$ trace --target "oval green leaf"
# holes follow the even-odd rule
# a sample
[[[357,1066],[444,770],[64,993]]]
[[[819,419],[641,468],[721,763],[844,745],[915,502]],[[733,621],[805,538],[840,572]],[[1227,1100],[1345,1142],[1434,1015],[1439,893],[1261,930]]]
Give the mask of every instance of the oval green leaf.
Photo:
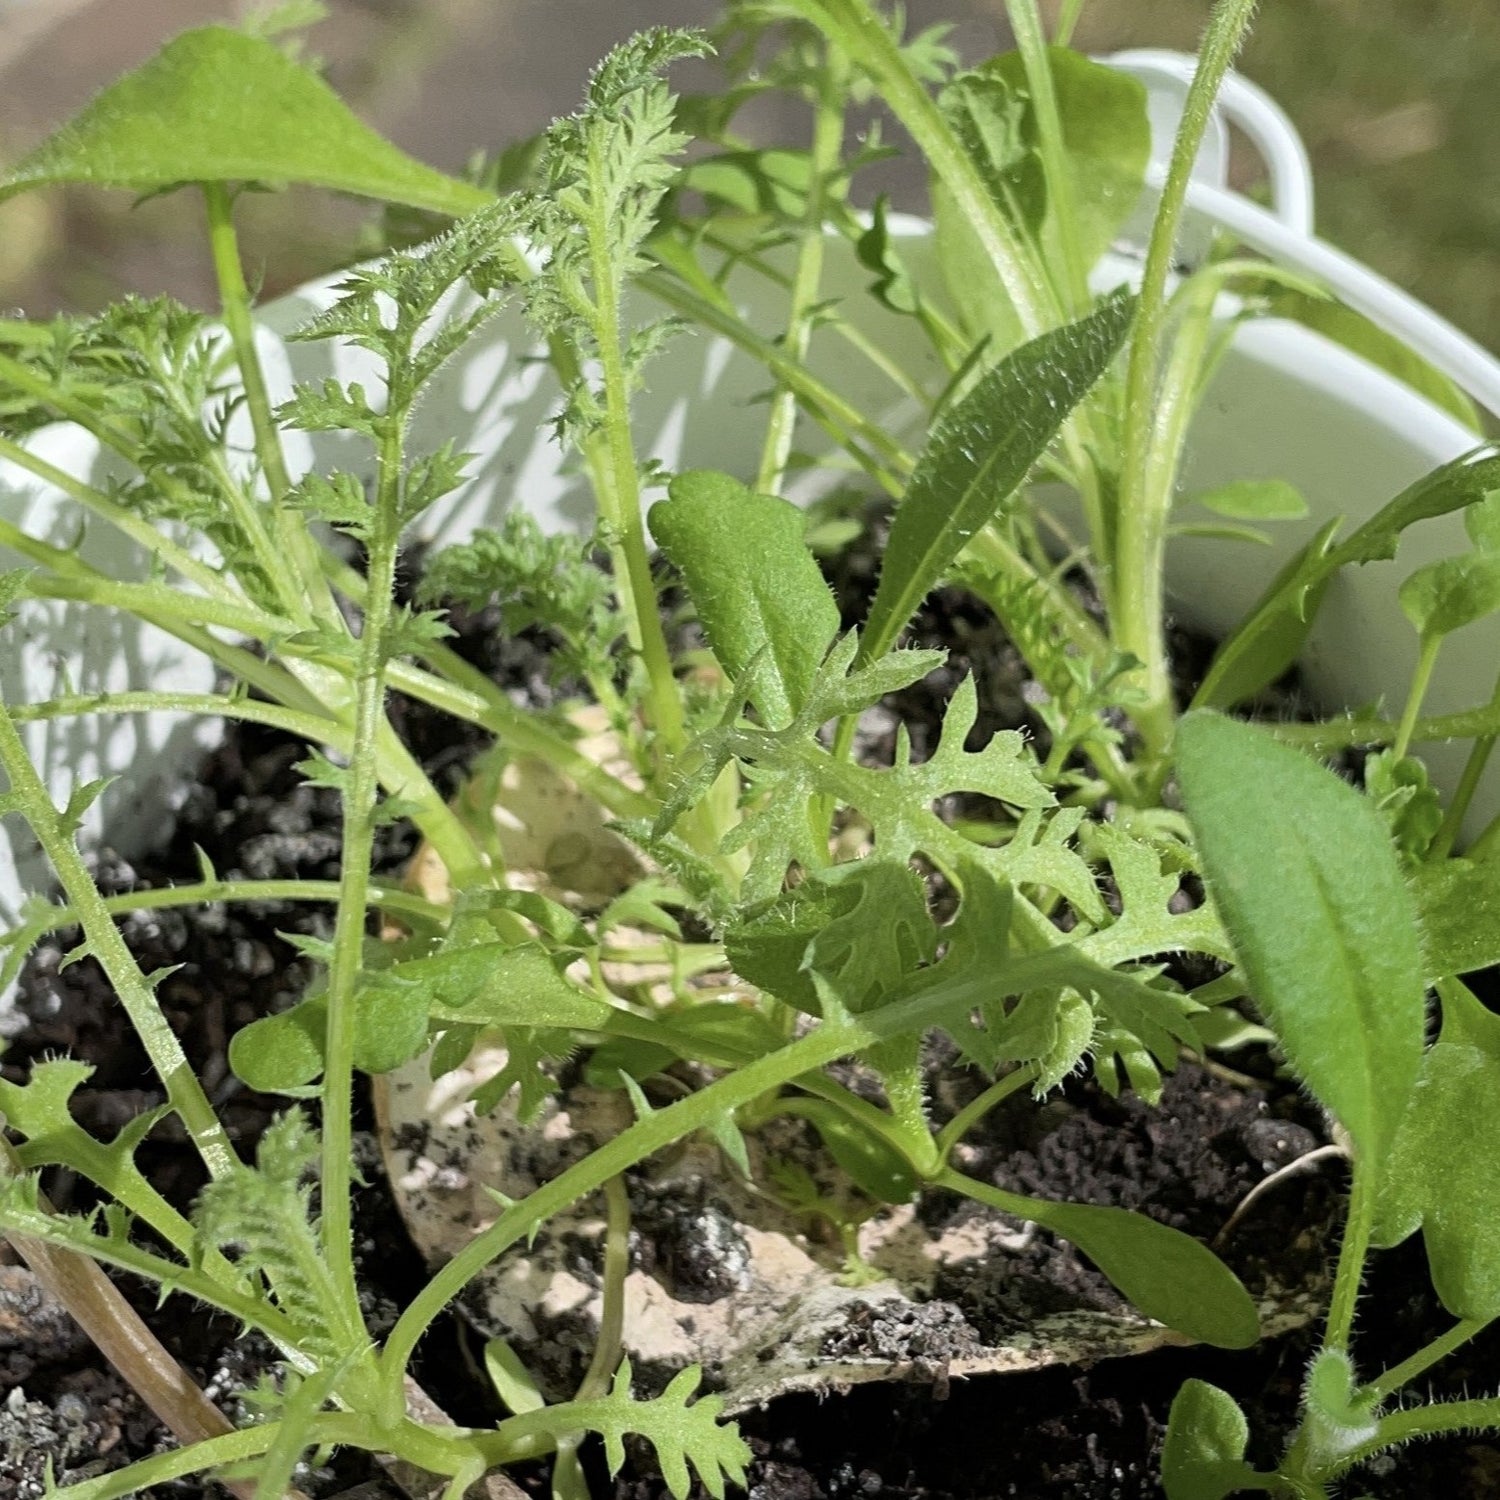
[[[209,26],[179,35],[151,59],[104,90],[67,124],[0,178],[0,199],[29,188],[64,183],[85,183],[149,193],[187,182],[303,183],[458,217],[493,202],[492,194],[417,162],[360,121],[319,77],[266,40],[227,27]]]
[[[648,520],[657,543],[682,574],[714,653],[732,678],[738,679],[763,652],[766,663],[756,678],[756,706],[771,728],[784,728],[805,703],[818,669],[841,624],[838,606],[805,540],[806,517],[796,506],[778,497],[758,494],[726,474],[692,470],[673,479],[667,500],[652,506]]]
[[[1248,1422],[1234,1399],[1220,1388],[1192,1378],[1182,1386],[1171,1407],[1162,1456],[1162,1481],[1167,1500],[1222,1500],[1236,1493],[1254,1473],[1244,1459],[1249,1436]]]
[[[1207,1247],[1186,1234],[1127,1209],[1017,1199],[1024,1207],[1013,1210],[1069,1240],[1088,1256],[1119,1291],[1142,1313],[1199,1341],[1222,1348],[1246,1348],[1260,1337],[1259,1314],[1251,1297],[1234,1273]]]
[[[1249,981],[1249,991],[1275,1030],[1299,1078],[1346,1127],[1361,1157],[1378,1166],[1388,1153],[1423,1059],[1425,982],[1416,908],[1387,826],[1367,798],[1301,752],[1277,742],[1266,732],[1215,714],[1194,711],[1178,728],[1178,770],[1186,809],[1195,831],[1208,887]]]

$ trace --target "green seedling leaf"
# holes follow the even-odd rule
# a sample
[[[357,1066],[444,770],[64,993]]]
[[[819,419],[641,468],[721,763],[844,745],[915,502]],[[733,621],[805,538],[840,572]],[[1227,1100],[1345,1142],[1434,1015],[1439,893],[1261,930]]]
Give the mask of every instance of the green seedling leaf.
[[[860,643],[861,664],[884,656],[928,593],[935,587],[976,532],[996,516],[1049,446],[1069,414],[1102,375],[1121,346],[1134,314],[1134,298],[1116,293],[1081,321],[1050,331],[1013,353],[987,373],[935,423],[894,519],[877,590]]]
[[[1500,1150],[1488,1125],[1500,1108],[1500,1018],[1489,1011],[1456,979],[1439,984],[1443,1015],[1439,1037],[1424,1059],[1420,1080],[1408,1106],[1383,1185],[1376,1242],[1385,1246],[1400,1242],[1421,1225],[1434,1287],[1445,1307],[1457,1317],[1487,1320],[1500,1315]]]
[[[1143,86],[1136,80],[1065,48],[1050,50],[1054,91],[1073,182],[1074,232],[1085,266],[1092,266],[1123,227],[1139,197],[1150,152],[1150,130]],[[956,78],[939,99],[947,122],[978,168],[992,197],[1020,237],[1035,246],[1040,259],[1058,259],[1060,239],[1037,147],[1040,130],[1020,54],[1013,51]],[[1010,350],[1019,338],[1020,322],[979,238],[942,180],[934,177],[931,188],[939,260],[950,296],[972,338],[989,335],[998,350]]]
[[[1296,662],[1304,647],[1333,574],[1327,561],[1341,522],[1331,520],[1287,562],[1256,605],[1219,648],[1193,700],[1195,707],[1229,708],[1248,700],[1277,680]]]
[[[1067,48],[1049,48],[1053,87],[1068,161],[1072,170],[1077,240],[1086,268],[1092,267],[1124,227],[1140,197],[1152,147],[1145,86],[1137,78]],[[1002,80],[1022,107],[1019,129],[1023,141],[1034,150],[1040,130],[1031,100],[1022,53],[1013,50],[980,67],[980,76]],[[1043,227],[1044,244],[1055,233],[1050,206]]]
[[[1377,1422],[1374,1401],[1358,1396],[1359,1386],[1351,1360],[1343,1349],[1323,1349],[1314,1359],[1304,1387],[1305,1431],[1311,1447],[1311,1467],[1315,1470],[1338,1462],[1368,1442],[1376,1434]]]
[[[1433,981],[1473,973],[1500,963],[1500,856],[1479,861],[1457,858],[1417,867],[1410,879],[1421,915],[1428,976]]]
[[[1403,582],[1398,593],[1402,610],[1425,642],[1443,637],[1500,610],[1500,554],[1475,552],[1439,560],[1416,571]]]
[[[505,1339],[497,1337],[486,1341],[483,1353],[485,1370],[495,1394],[509,1412],[517,1415],[541,1409],[547,1403],[533,1377],[519,1356]]]
[[[1188,1235],[1127,1209],[1021,1199],[1025,1216],[1077,1245],[1141,1313],[1198,1340],[1222,1348],[1247,1348],[1259,1339],[1259,1320],[1255,1304],[1239,1280],[1212,1251]]]
[[[1405,858],[1414,862],[1422,858],[1442,824],[1444,815],[1440,796],[1431,783],[1425,764],[1415,756],[1396,757],[1392,750],[1383,750],[1368,756],[1364,769],[1366,791],[1388,823],[1398,849]]]
[[[1197,503],[1215,513],[1232,519],[1250,521],[1295,520],[1307,517],[1309,508],[1306,500],[1294,486],[1279,480],[1232,482],[1196,496]]]
[[[1413,351],[1407,343],[1356,311],[1325,296],[1313,296],[1293,288],[1275,288],[1270,292],[1270,315],[1288,318],[1307,326],[1399,379],[1474,432],[1482,435],[1483,427],[1472,402],[1461,389]]]
[[[1500,553],[1500,490],[1495,490],[1468,506],[1464,513],[1465,528],[1477,551],[1488,553]],[[3,578],[0,578],[0,588],[3,588]]]
[[[838,632],[841,617],[830,589],[804,539],[805,518],[798,508],[778,497],[758,495],[727,475],[704,470],[680,474],[669,486],[669,499],[652,506],[648,520],[657,542],[683,576],[715,655],[732,678],[739,679],[764,652],[764,664],[755,677],[755,703],[769,727],[784,728],[805,704],[819,666]]]
[[[327,1010],[323,999],[309,999],[281,1013],[258,1019],[234,1034],[229,1043],[228,1060],[232,1071],[248,1087],[260,1093],[291,1093],[315,1082],[323,1073]]]
[[[1488,444],[1431,472],[1400,493],[1340,543],[1334,543],[1340,522],[1329,521],[1284,568],[1249,614],[1220,647],[1194,700],[1194,707],[1233,707],[1270,684],[1295,662],[1309,634],[1327,585],[1342,567],[1394,558],[1401,535],[1410,525],[1472,506],[1500,487],[1500,449]]]
[[[189,31],[169,42],[157,55],[104,90],[76,116],[0,179],[0,198],[29,188],[71,182],[127,189],[137,193],[159,192],[187,182],[302,183],[458,217],[493,202],[492,195],[415,161],[362,123],[317,75],[266,40],[230,28],[211,26]]]
[[[1422,1062],[1425,980],[1416,909],[1387,826],[1367,799],[1316,762],[1261,730],[1214,714],[1194,711],[1179,728],[1178,768],[1185,806],[1195,831],[1209,891],[1249,981],[1250,993],[1275,1030],[1299,1078],[1344,1125],[1361,1157],[1377,1167],[1387,1156]]]
[[[768,994],[811,1014],[821,1013],[814,974],[829,984],[852,1014],[868,1009],[935,953],[938,933],[929,916],[922,880],[905,862],[872,858],[813,875],[790,891],[749,908],[725,933],[725,951],[737,972]]]
[[[901,1204],[910,1202],[918,1190],[919,1181],[909,1162],[880,1136],[826,1101],[811,1099],[799,1102],[799,1113],[813,1123],[830,1154],[855,1185],[878,1202]]]
[[[1224,1500],[1244,1487],[1263,1488],[1254,1482],[1256,1474],[1243,1459],[1250,1435],[1247,1420],[1233,1398],[1219,1388],[1192,1378],[1182,1386],[1171,1408],[1162,1454],[1162,1482],[1168,1500]]]

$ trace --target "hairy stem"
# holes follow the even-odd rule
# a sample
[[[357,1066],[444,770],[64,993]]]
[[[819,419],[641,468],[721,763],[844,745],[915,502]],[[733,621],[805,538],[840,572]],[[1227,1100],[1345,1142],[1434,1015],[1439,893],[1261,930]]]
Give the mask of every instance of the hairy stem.
[[[317,563],[316,545],[304,524],[283,504],[291,484],[278,428],[275,423],[264,373],[256,346],[249,288],[246,283],[233,220],[231,194],[224,183],[205,183],[203,187],[209,223],[210,241],[224,323],[234,349],[254,435],[257,455],[269,490],[274,532],[279,547],[296,565],[303,588],[324,614],[331,612],[331,599]]]
[[[1462,1319],[1446,1333],[1436,1338],[1405,1360],[1382,1373],[1359,1393],[1361,1399],[1382,1403],[1487,1328],[1493,1319]]]
[[[843,146],[847,97],[847,69],[841,54],[828,47],[825,66],[820,78],[809,167],[809,181],[791,295],[787,329],[780,343],[787,357],[801,364],[807,356],[822,277],[825,244],[824,225],[831,176],[838,168]],[[784,384],[774,394],[755,486],[758,493],[779,494],[791,452],[798,408],[797,392]]]
[[[361,972],[378,789],[377,751],[384,720],[386,638],[393,616],[403,474],[403,424],[406,416],[394,372],[378,455],[378,472],[368,547],[368,587],[357,655],[352,749],[344,795],[340,890],[328,985],[322,1120],[321,1229],[324,1256],[336,1286],[348,1304],[356,1324],[362,1326],[353,1256],[351,1185],[352,1155],[352,1102],[356,987]]]
[[[65,822],[32,763],[6,704],[0,699],[0,762],[9,780],[10,789],[52,865],[67,898],[77,914],[89,946],[124,1007],[174,1108],[212,1176],[220,1177],[232,1170],[238,1161],[228,1137],[160,1007],[152,986],[130,953],[78,851],[72,830]]]
[[[648,679],[647,702],[653,726],[667,755],[679,754],[687,740],[682,705],[662,625],[646,542],[639,469],[630,426],[628,378],[623,348],[618,274],[611,258],[611,230],[603,206],[595,199],[590,202],[587,231],[596,305],[596,330],[604,397],[604,434],[609,460],[607,477],[598,497],[614,562],[630,645],[641,656]],[[606,175],[598,143],[590,140],[590,174],[596,182]]]
[[[1132,713],[1150,759],[1164,755],[1173,734],[1174,716],[1164,630],[1164,554],[1171,494],[1152,485],[1152,436],[1167,305],[1167,288],[1191,174],[1220,84],[1249,27],[1257,0],[1217,0],[1188,93],[1148,250],[1127,370],[1124,444],[1118,506],[1113,587],[1117,643],[1143,664],[1140,676],[1146,702]]]
[[[1352,1165],[1352,1188],[1344,1234],[1341,1244],[1323,1342],[1326,1348],[1348,1351],[1358,1297],[1369,1249],[1375,1214],[1375,1195],[1372,1181],[1373,1173],[1355,1156]]]

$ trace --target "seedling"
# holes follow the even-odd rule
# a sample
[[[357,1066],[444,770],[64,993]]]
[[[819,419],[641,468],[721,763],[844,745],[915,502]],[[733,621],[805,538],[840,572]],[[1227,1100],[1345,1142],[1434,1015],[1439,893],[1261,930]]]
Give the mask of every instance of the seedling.
[[[36,900],[8,938],[7,979],[42,933],[76,927],[128,1012],[158,1072],[165,1103],[105,1143],[81,1130],[67,1108],[85,1070],[61,1059],[0,1090],[24,1170],[62,1164],[96,1185],[107,1207],[94,1217],[46,1213],[33,1174],[0,1182],[0,1229],[91,1257],[222,1309],[268,1337],[284,1361],[260,1422],[70,1488],[92,1500],[227,1466],[279,1495],[305,1452],[337,1444],[396,1456],[449,1479],[452,1498],[491,1468],[556,1451],[558,1493],[578,1493],[577,1444],[597,1432],[614,1467],[630,1433],[651,1440],[673,1493],[742,1481],[749,1452],[689,1370],[653,1399],[637,1398],[619,1344],[627,1170],[700,1131],[742,1163],[744,1130],[797,1111],[871,1206],[950,1191],[1040,1224],[1078,1245],[1141,1311],[1196,1339],[1239,1348],[1257,1338],[1257,1309],[1228,1268],[1190,1237],[1122,1209],[1023,1199],[957,1171],[952,1148],[1004,1097],[1048,1092],[1078,1069],[1153,1098],[1183,1047],[1202,1052],[1218,1006],[1249,992],[1358,1146],[1356,1203],[1327,1355],[1340,1361],[1381,1170],[1430,1146],[1390,1114],[1425,1067],[1429,1094],[1482,1051],[1483,1022],[1452,1000],[1440,1045],[1421,1058],[1421,983],[1452,978],[1484,943],[1456,913],[1498,865],[1443,863],[1500,726],[1500,700],[1453,720],[1421,717],[1425,677],[1445,635],[1494,606],[1491,448],[1438,472],[1339,541],[1336,523],[1301,554],[1216,656],[1198,700],[1224,708],[1251,698],[1295,661],[1322,592],[1339,569],[1390,555],[1407,525],[1466,507],[1478,551],[1402,592],[1423,643],[1423,670],[1398,724],[1363,718],[1284,731],[1315,743],[1390,744],[1372,770],[1426,906],[1426,971],[1400,879],[1358,897],[1382,957],[1324,943],[1323,912],[1291,908],[1281,870],[1233,869],[1237,810],[1211,807],[1220,721],[1190,720],[1183,769],[1200,847],[1163,799],[1179,731],[1166,660],[1162,567],[1186,427],[1219,342],[1218,293],[1322,295],[1265,263],[1223,257],[1173,283],[1173,248],[1207,111],[1249,20],[1250,0],[1216,5],[1136,294],[1094,295],[1088,276],[1140,193],[1150,140],[1139,86],[1046,38],[1034,0],[1008,4],[1020,53],[963,71],[935,31],[909,38],[865,0],[744,0],[716,34],[649,30],[604,59],[577,112],[468,182],[434,173],[375,137],[259,27],[191,31],[108,91],[0,183],[3,192],[62,181],[202,195],[222,304],[216,321],[165,300],[128,299],[96,317],[0,324],[0,455],[142,547],[148,570],[113,578],[10,520],[0,538],[27,565],[2,581],[7,611],[55,598],[131,614],[207,654],[234,687],[193,697],[148,682],[126,692],[0,704],[1,811],[25,820],[52,863],[62,901]],[[302,944],[323,974],[302,1003],[235,1036],[231,1063],[252,1086],[300,1100],[241,1159],[113,922],[148,897],[101,896],[75,840],[99,784],[55,804],[25,750],[27,722],[160,709],[268,723],[307,741],[306,777],[344,800],[343,874],[336,883],[201,879],[149,903],[294,899],[334,905],[333,939]],[[556,1089],[556,1063],[581,1049],[636,1102],[633,1126],[503,1213],[432,1277],[381,1342],[365,1329],[350,1240],[353,1075],[386,1073],[427,1052],[441,1074],[498,1029],[508,1062],[477,1108],[515,1092],[527,1117]],[[546,538],[519,513],[432,558],[417,606],[396,605],[398,558],[432,506],[464,484],[467,454],[410,451],[411,415],[444,367],[503,305],[522,308],[558,381],[558,437],[589,476],[599,519],[590,539]],[[567,1205],[598,1192],[609,1215],[605,1333],[578,1398],[548,1406],[504,1348],[487,1362],[511,1417],[479,1431],[408,1417],[404,1385],[414,1349],[479,1272]],[[511,888],[493,836],[438,793],[385,717],[393,688],[493,733],[501,755],[545,762],[592,798],[656,873],[602,909]],[[355,193],[405,210],[388,254],[350,270],[298,339],[351,344],[376,363],[378,386],[331,379],[275,396],[260,363],[234,219],[242,194],[274,181]],[[849,754],[858,715],[941,664],[899,641],[923,598],[954,577],[994,609],[1047,695],[1048,748],[1008,732],[970,749],[978,693],[961,683],[930,759],[870,767]],[[771,390],[757,471],[661,473],[638,453],[630,403],[687,322],[763,361]],[[797,450],[799,416],[896,509],[878,587],[860,628],[846,633],[787,488],[814,457]],[[589,757],[565,715],[526,712],[446,645],[445,603],[499,600],[507,628],[548,627],[561,673],[584,684],[616,735],[621,765]],[[903,263],[882,206],[856,213],[850,183],[885,148],[850,136],[847,110],[879,97],[915,140],[931,173],[936,241],[950,287],[921,285]],[[822,294],[829,236],[851,240],[884,309],[910,319],[913,358],[895,361]],[[814,371],[815,338],[877,365],[926,417],[915,451]],[[169,1203],[135,1166],[135,1149],[166,1111],[188,1128],[209,1182],[193,1206]],[[374,832],[410,819],[445,870],[453,900],[436,902],[371,877]],[[974,1105],[939,1129],[923,1093],[922,1039],[940,1028],[991,1081]],[[611,930],[625,920],[652,933],[678,981],[668,1004],[611,987],[603,969]],[[734,131],[738,106],[773,87],[813,105],[811,145],[759,149]],[[1328,1438],[1332,1362],[1316,1372],[1318,1421],[1277,1483],[1320,1483],[1375,1438]],[[120,463],[123,478],[98,483],[52,466],[27,439],[58,419],[76,423]],[[669,644],[647,528],[703,627],[712,669],[689,672]],[[1412,744],[1456,732],[1476,739],[1471,773],[1438,822]],[[1268,947],[1272,932],[1334,971],[1327,1019],[1310,1018]],[[1287,749],[1302,776],[1265,809],[1307,842],[1331,794],[1322,773]],[[785,326],[773,340],[748,325],[724,285],[735,268],[785,287]],[[1205,497],[1219,515],[1270,524],[1301,512],[1286,486],[1256,484]],[[1062,546],[1026,486],[1039,476],[1072,488],[1087,528]],[[1409,1194],[1382,1212],[1452,1247],[1474,1225]],[[728,70],[720,93],[680,100],[666,83],[673,64],[717,50]],[[703,1065],[712,1081],[653,1112],[639,1083],[680,1060]],[[1360,892],[1390,855],[1374,811],[1344,790],[1373,863],[1337,866]],[[346,466],[294,471],[284,438],[304,432],[343,438]],[[1182,951],[1241,967],[1195,996],[1162,967]],[[935,808],[958,792],[983,794],[997,811],[983,829],[954,827]],[[856,1054],[883,1082],[884,1106],[858,1096],[824,1069]],[[1177,899],[1201,862],[1225,915]],[[958,894],[957,916],[938,923],[920,869]],[[829,833],[855,823],[868,834],[861,858],[836,858]],[[1392,1420],[1348,1409],[1340,1433]],[[1315,848],[1301,884],[1321,900]],[[722,998],[731,966],[749,1003]],[[372,941],[372,911],[400,935]]]

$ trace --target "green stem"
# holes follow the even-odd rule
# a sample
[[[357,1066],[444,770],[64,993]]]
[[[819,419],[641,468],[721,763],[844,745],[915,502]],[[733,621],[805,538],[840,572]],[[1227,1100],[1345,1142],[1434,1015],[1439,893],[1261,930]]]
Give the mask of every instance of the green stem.
[[[1500,725],[1495,730],[1476,738],[1442,823],[1426,855],[1428,862],[1436,863],[1448,857],[1457,841],[1474,795],[1489,763],[1496,745],[1500,740]],[[1500,721],[1500,680],[1498,678],[1487,709]]]
[[[1446,1402],[1395,1411],[1380,1419],[1374,1437],[1342,1458],[1320,1476],[1330,1481],[1387,1449],[1399,1446],[1415,1439],[1500,1429],[1500,1397]]]
[[[1078,235],[1078,211],[1074,169],[1069,159],[1044,28],[1036,0],[1006,0],[1005,10],[1021,56],[1036,118],[1037,133],[1050,217],[1057,230],[1066,295],[1061,299],[1071,314],[1079,314],[1090,304],[1088,273]]]
[[[441,1268],[405,1309],[389,1336],[382,1354],[384,1394],[383,1415],[392,1420],[403,1408],[403,1378],[417,1344],[433,1321],[485,1267],[547,1219],[662,1148],[708,1126],[722,1114],[740,1108],[796,1078],[892,1036],[923,1031],[949,1014],[969,1007],[1007,981],[1004,975],[987,975],[984,981],[956,980],[855,1019],[831,1025],[826,1023],[806,1036],[753,1061],[691,1095],[640,1120],[504,1212]]]
[[[206,593],[228,598],[234,596],[222,575],[170,539],[142,516],[119,504],[103,492],[77,479],[19,444],[0,436],[0,459],[6,459],[58,489],[119,530],[148,553],[179,573]]]
[[[813,328],[813,315],[819,299],[826,240],[824,226],[831,175],[838,169],[843,146],[847,100],[847,68],[840,53],[828,46],[819,88],[809,166],[809,180],[786,331],[780,345],[788,358],[802,364],[806,359]],[[798,409],[797,393],[783,383],[774,394],[755,486],[760,494],[779,494],[791,453]]]
[[[29,591],[39,597],[72,600],[121,611],[144,618],[148,615],[176,618],[190,624],[223,628],[264,642],[295,631],[295,621],[267,614],[254,605],[178,591],[162,584],[117,582],[103,575],[87,579],[57,576],[33,578]],[[0,541],[12,546],[11,528],[5,525]]]
[[[614,1177],[604,1184],[607,1218],[604,1251],[601,1320],[590,1362],[573,1400],[577,1403],[605,1398],[622,1356],[625,1307],[625,1286],[629,1271],[630,1202],[623,1177]],[[579,1447],[587,1434],[581,1432],[559,1440],[553,1475],[554,1496],[587,1498],[589,1491],[579,1458]]]
[[[1359,1392],[1359,1398],[1377,1404],[1382,1403],[1487,1328],[1493,1319],[1465,1319],[1458,1322],[1446,1333],[1433,1340],[1404,1361],[1384,1372]]]
[[[254,338],[249,289],[245,281],[231,209],[231,196],[225,183],[203,183],[210,230],[210,239],[224,322],[236,354],[260,462],[279,512],[279,502],[292,487]],[[284,528],[277,532],[284,544],[289,538]]]
[[[352,746],[345,790],[339,899],[328,982],[324,1080],[322,1089],[321,1228],[323,1254],[334,1284],[358,1326],[362,1326],[353,1256],[351,1185],[353,1149],[352,1110],[356,988],[362,969],[369,882],[378,791],[377,753],[384,719],[386,639],[393,616],[403,477],[403,428],[407,404],[392,368],[387,414],[383,419],[368,554],[366,603],[358,642]]]
[[[1340,1249],[1324,1337],[1324,1348],[1348,1351],[1358,1297],[1370,1246],[1376,1205],[1371,1172],[1356,1156],[1353,1161],[1352,1189],[1345,1229]]]
[[[1000,207],[975,162],[970,158],[929,92],[913,72],[883,16],[864,0],[792,0],[792,7],[814,25],[874,81],[877,94],[915,140],[934,175],[952,196],[957,213],[970,225],[1016,311],[1019,323],[1027,338],[1034,337],[1055,321],[1049,308],[1045,277]]]
[[[315,743],[346,750],[348,741],[344,727],[330,718],[249,698],[232,698],[216,694],[195,694],[140,691],[66,696],[12,707],[11,714],[16,723],[44,721],[97,714],[119,714],[176,712],[234,719],[280,729]]]
[[[1440,634],[1423,637],[1418,661],[1393,746],[1393,753],[1397,759],[1405,756],[1412,740],[1421,706],[1424,701],[1443,638]]]
[[[537,757],[562,772],[610,812],[621,818],[652,818],[659,810],[659,801],[647,793],[630,787],[534,715],[516,707],[500,688],[481,671],[445,648],[433,647],[427,651],[427,659],[448,683],[401,663],[392,664],[391,683],[400,690],[486,728],[514,753]]]
[[[1084,7],[1086,0],[1064,0],[1055,33],[1055,44],[1062,47],[1071,45],[1072,37]]]
[[[939,1131],[936,1140],[940,1160],[945,1167],[953,1149],[969,1131],[1013,1093],[1035,1081],[1037,1070],[1034,1065],[1018,1068],[994,1082],[960,1111]]]
[[[233,219],[231,194],[224,183],[204,183],[203,188],[208,216],[211,246],[224,324],[233,345],[255,438],[256,450],[270,493],[272,521],[277,543],[284,554],[295,561],[303,588],[324,613],[331,613],[331,599],[319,570],[316,544],[298,516],[283,503],[292,486],[256,343],[249,288],[246,283]]]
[[[915,460],[881,425],[871,420],[796,361],[789,359],[779,345],[757,334],[735,313],[695,293],[675,277],[662,272],[646,272],[635,284],[701,327],[722,336],[762,364],[779,381],[795,392],[810,416],[894,499],[904,492],[904,477],[910,473]]]
[[[605,205],[596,193],[590,197],[586,226],[596,307],[596,335],[604,401],[604,434],[609,460],[606,482],[600,487],[598,499],[609,542],[630,645],[642,658],[648,679],[647,702],[652,723],[668,756],[679,754],[687,744],[682,704],[662,625],[646,541],[639,470],[630,424],[629,383],[622,344],[619,274],[611,249],[612,233]],[[590,180],[605,181],[606,171],[596,136],[590,135]]]
[[[335,880],[279,880],[209,881],[129,892],[103,898],[104,908],[113,916],[182,906],[245,902],[318,902],[335,904],[341,887]],[[424,923],[446,925],[452,910],[398,887],[372,881],[367,894],[371,908],[411,918]],[[48,909],[45,921],[26,923],[2,935],[6,942],[22,932],[39,936],[78,925],[78,916],[72,907],[61,906]]]
[[[1348,717],[1310,723],[1267,723],[1266,728],[1284,743],[1301,745],[1309,749],[1332,751],[1356,746],[1391,745],[1396,741],[1400,727],[1395,721]],[[1412,726],[1410,737],[1411,743],[1426,743],[1500,735],[1500,705],[1494,703],[1448,715],[1418,718]]]
[[[239,1160],[201,1085],[164,1016],[151,985],[131,955],[79,853],[75,840],[33,765],[5,702],[0,698],[0,760],[21,809],[51,863],[68,900],[76,912],[93,956],[98,960],[127,1013],[175,1110],[212,1176],[227,1175]]]
[[[1127,369],[1125,425],[1116,536],[1114,577],[1115,631],[1119,645],[1142,662],[1142,684],[1146,702],[1132,716],[1145,742],[1148,759],[1158,759],[1165,754],[1173,733],[1174,716],[1164,628],[1164,581],[1161,563],[1171,495],[1152,490],[1151,442],[1156,404],[1156,389],[1167,310],[1167,288],[1191,174],[1220,84],[1247,31],[1256,0],[1217,0],[1189,91],[1150,240]]]

